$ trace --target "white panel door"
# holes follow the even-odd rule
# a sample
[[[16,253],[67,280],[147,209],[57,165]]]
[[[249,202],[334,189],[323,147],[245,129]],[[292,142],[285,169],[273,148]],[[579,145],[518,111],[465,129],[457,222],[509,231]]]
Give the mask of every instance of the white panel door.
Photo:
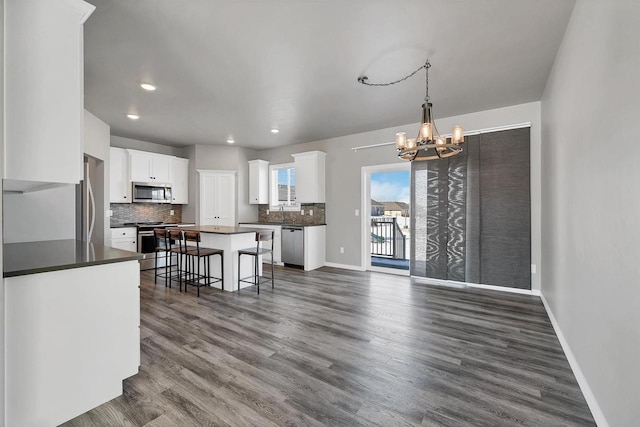
[[[216,192],[217,216],[217,225],[230,226],[236,226],[236,220],[235,218],[236,204],[235,173],[219,173],[217,179],[218,179]]]
[[[173,158],[172,185],[172,204],[188,204],[188,159],[178,158]]]
[[[110,203],[131,203],[131,193],[132,189],[130,184],[129,173],[129,160],[127,151],[123,149],[111,147],[110,150]]]
[[[136,152],[130,151],[129,164],[130,162],[130,175],[131,181],[136,182],[151,182],[152,180],[151,176],[152,176],[151,170],[152,156],[148,154],[140,152]]]
[[[215,195],[218,180],[216,174],[204,173],[200,173],[200,218],[199,225],[217,225],[216,219],[217,215],[216,204],[217,201]]]
[[[151,177],[153,182],[164,183],[172,183],[172,167],[173,157],[167,156],[161,155],[163,156],[153,156],[151,164]]]
[[[211,225],[236,226],[236,202],[235,171],[205,171],[200,171],[200,210],[199,225]]]

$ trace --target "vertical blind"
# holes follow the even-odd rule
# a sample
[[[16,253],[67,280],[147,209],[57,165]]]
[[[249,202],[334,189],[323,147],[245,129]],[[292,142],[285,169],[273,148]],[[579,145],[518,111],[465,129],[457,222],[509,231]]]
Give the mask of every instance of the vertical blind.
[[[462,153],[447,159],[412,163],[411,275],[422,277],[530,289],[530,242],[530,128],[523,128],[469,136]]]

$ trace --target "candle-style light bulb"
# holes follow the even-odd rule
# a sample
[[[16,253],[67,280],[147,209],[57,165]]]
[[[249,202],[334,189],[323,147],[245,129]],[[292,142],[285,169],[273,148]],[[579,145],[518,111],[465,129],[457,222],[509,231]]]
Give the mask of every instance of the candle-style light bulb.
[[[411,138],[406,141],[406,149],[411,150],[416,148],[417,144],[416,140],[415,138]]]
[[[407,140],[405,132],[398,132],[400,133],[396,133],[396,148],[399,150],[405,149]]]
[[[420,134],[422,140],[424,141],[428,141],[432,140],[432,127],[431,123],[423,123],[421,127]]]
[[[464,140],[463,130],[461,126],[457,125],[453,127],[451,140],[453,144],[459,144],[463,142]]]

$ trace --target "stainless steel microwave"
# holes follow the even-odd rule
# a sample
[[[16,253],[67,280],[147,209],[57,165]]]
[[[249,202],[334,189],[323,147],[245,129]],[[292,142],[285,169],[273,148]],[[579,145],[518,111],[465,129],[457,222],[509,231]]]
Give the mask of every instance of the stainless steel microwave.
[[[133,191],[132,189],[133,197],[133,202],[156,203],[171,203],[172,197],[171,184],[147,183],[133,182]]]

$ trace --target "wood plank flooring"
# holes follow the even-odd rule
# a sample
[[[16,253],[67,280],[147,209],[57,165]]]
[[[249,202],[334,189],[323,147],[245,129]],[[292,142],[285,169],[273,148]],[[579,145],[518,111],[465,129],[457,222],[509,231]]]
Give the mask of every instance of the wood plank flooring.
[[[203,288],[198,299],[193,288],[186,294],[154,284],[152,274],[143,271],[141,290],[141,373],[124,381],[125,394],[64,424],[70,426],[324,426],[430,426],[595,425],[540,300],[535,297],[471,289],[458,289],[425,285],[406,277],[325,268],[310,272],[276,267],[276,289],[264,285],[259,296],[252,287],[238,294]]]

